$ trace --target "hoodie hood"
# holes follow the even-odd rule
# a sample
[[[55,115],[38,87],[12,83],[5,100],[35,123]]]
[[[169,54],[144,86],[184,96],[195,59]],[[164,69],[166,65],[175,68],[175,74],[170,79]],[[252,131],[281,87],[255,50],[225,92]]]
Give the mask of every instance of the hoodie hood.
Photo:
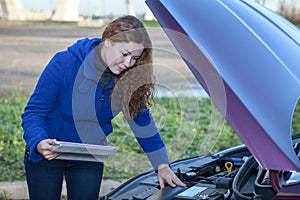
[[[81,39],[74,43],[72,46],[68,47],[68,50],[73,54],[74,54],[82,63],[86,57],[96,46],[100,44],[102,40],[99,38],[94,38],[92,39],[86,38],[82,39]]]

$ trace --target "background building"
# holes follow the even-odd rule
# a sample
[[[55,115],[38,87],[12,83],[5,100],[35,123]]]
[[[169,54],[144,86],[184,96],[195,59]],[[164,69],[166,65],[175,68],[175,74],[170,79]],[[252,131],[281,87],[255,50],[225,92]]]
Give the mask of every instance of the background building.
[[[51,21],[66,21],[77,22],[83,19],[88,19],[111,18],[118,15],[128,14],[141,17],[147,20],[153,20],[155,19],[150,10],[142,0],[118,0],[117,2],[110,0],[103,0],[99,1],[95,0],[86,0],[82,1],[78,0],[44,0],[39,2],[39,4],[43,4],[43,9],[35,9],[29,7],[36,4],[36,0],[0,0],[0,18],[3,20],[12,20],[21,21],[28,20],[33,21],[35,20],[42,21],[46,20]],[[263,5],[268,8],[282,15],[291,21],[296,24],[300,24],[300,0],[251,0]],[[23,7],[26,2],[27,8]]]

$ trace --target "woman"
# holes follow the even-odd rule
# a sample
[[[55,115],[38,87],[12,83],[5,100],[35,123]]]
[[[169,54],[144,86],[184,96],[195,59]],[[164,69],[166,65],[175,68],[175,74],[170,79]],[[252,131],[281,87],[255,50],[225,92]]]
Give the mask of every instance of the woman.
[[[152,48],[149,36],[141,21],[132,16],[124,16],[112,21],[103,32],[102,39],[97,38],[80,40],[63,52],[58,52],[51,60],[41,75],[34,91],[29,100],[22,117],[22,126],[24,130],[24,136],[27,146],[24,160],[30,199],[60,199],[63,178],[65,178],[67,186],[68,199],[98,199],[103,170],[103,162],[72,161],[55,159],[59,154],[52,151],[54,141],[63,141],[81,143],[99,144],[106,145],[106,136],[112,132],[112,126],[111,121],[119,112],[123,112],[125,117],[134,133],[136,138],[146,154],[154,169],[158,171],[158,178],[161,188],[165,187],[165,182],[172,186],[185,186],[169,168],[169,161],[164,144],[156,128],[148,108],[153,97],[154,83],[152,64]]]

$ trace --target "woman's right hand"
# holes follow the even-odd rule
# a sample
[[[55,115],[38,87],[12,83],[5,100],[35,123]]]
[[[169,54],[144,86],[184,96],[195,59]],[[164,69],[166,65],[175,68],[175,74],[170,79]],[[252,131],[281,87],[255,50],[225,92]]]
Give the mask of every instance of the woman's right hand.
[[[48,160],[50,160],[54,159],[61,154],[59,153],[52,152],[53,146],[52,144],[57,140],[55,139],[46,139],[44,140],[43,140],[39,143],[38,144],[36,148],[39,153]]]

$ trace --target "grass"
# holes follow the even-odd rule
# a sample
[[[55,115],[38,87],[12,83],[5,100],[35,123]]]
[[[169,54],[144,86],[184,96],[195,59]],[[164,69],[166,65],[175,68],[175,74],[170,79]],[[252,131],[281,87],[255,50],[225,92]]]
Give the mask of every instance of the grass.
[[[150,20],[143,20],[144,25],[147,27],[160,27],[160,23],[159,25],[158,21],[154,20],[148,21]]]
[[[5,98],[0,98],[0,175],[1,173],[0,181],[5,181],[24,180],[23,156],[25,144],[22,138],[22,130],[20,125],[21,121],[20,117],[24,106],[26,102],[27,98],[19,97],[9,97]]]
[[[163,139],[167,147],[169,156],[171,161],[179,159],[217,151],[242,143],[231,127],[215,108],[209,99],[181,98],[158,98],[152,110],[152,114]],[[0,97],[0,175],[1,173],[0,181],[10,181],[25,180],[25,176],[23,162],[23,156],[25,144],[22,137],[23,132],[21,126],[21,115],[25,106],[27,101],[27,97],[13,96],[15,97]],[[110,178],[114,179],[127,178],[151,169],[148,161],[132,134],[127,124],[123,120],[121,115],[113,120],[114,132],[108,138],[111,145],[117,145],[117,154],[106,163],[104,178]],[[300,106],[297,106],[294,118],[293,127],[293,132],[300,130],[299,124],[300,116],[299,117]]]

